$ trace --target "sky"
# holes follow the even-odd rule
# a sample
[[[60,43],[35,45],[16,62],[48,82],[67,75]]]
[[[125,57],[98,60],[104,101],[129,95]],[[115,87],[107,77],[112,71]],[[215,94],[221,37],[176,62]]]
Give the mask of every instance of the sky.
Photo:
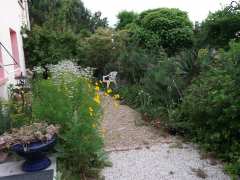
[[[231,2],[231,0],[82,0],[84,3],[85,7],[89,9],[93,12],[100,11],[102,12],[102,16],[108,18],[109,24],[110,26],[114,26],[117,22],[117,20],[116,15],[120,12],[124,10],[139,12],[141,12],[148,9],[160,8],[161,7],[178,8],[187,12],[188,12],[191,21],[196,22],[194,21],[198,21],[200,22],[205,19],[210,11],[213,12],[219,9],[224,5],[232,3]]]

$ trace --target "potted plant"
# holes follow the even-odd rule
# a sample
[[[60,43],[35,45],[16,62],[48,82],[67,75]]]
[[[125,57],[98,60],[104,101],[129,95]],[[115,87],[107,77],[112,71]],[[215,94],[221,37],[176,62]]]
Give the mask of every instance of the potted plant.
[[[46,152],[52,148],[56,142],[56,137],[58,133],[59,127],[53,125],[49,125],[46,123],[34,123],[27,126],[27,125],[17,129],[16,128],[12,129],[10,133],[4,133],[0,138],[0,149],[10,148],[11,150],[15,152],[19,155],[26,159],[22,166],[22,170],[28,172],[33,172],[45,169],[50,166],[51,162],[49,158],[46,156]]]

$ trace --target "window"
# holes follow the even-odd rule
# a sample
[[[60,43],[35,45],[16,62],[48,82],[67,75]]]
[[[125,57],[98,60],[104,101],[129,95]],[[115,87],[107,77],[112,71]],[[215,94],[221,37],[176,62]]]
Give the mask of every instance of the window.
[[[17,35],[15,31],[11,29],[10,30],[11,45],[12,47],[12,55],[14,59],[13,61],[12,59],[13,63],[16,63],[16,65],[14,65],[15,72],[15,76],[19,76],[21,72],[20,70],[19,61],[19,52],[17,39]]]

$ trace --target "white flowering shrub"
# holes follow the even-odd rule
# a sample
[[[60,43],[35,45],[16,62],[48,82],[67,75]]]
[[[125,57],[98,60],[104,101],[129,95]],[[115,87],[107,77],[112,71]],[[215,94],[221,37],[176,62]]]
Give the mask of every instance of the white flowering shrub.
[[[55,76],[59,76],[61,74],[65,73],[69,73],[73,74],[77,76],[84,77],[88,79],[90,79],[94,76],[93,75],[94,68],[89,67],[85,68],[81,68],[83,67],[77,65],[77,64],[70,60],[65,60],[58,63],[59,64],[53,65],[51,64],[47,66],[51,74],[54,79],[58,77]]]
[[[44,72],[44,69],[40,66],[35,66],[32,71],[35,73],[40,74]]]

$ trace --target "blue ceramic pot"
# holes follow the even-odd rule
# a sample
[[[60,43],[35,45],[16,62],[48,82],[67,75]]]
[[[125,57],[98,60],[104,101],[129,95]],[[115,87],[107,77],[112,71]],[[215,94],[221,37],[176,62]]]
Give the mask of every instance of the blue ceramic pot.
[[[54,137],[50,140],[45,142],[37,141],[39,142],[33,142],[25,146],[22,144],[17,144],[12,146],[11,149],[15,152],[20,156],[21,156],[26,160],[23,164],[22,166],[22,170],[26,172],[34,172],[42,170],[47,168],[51,165],[51,161],[50,160],[46,155],[47,151],[48,151],[51,149],[52,149],[56,142],[56,137]]]

